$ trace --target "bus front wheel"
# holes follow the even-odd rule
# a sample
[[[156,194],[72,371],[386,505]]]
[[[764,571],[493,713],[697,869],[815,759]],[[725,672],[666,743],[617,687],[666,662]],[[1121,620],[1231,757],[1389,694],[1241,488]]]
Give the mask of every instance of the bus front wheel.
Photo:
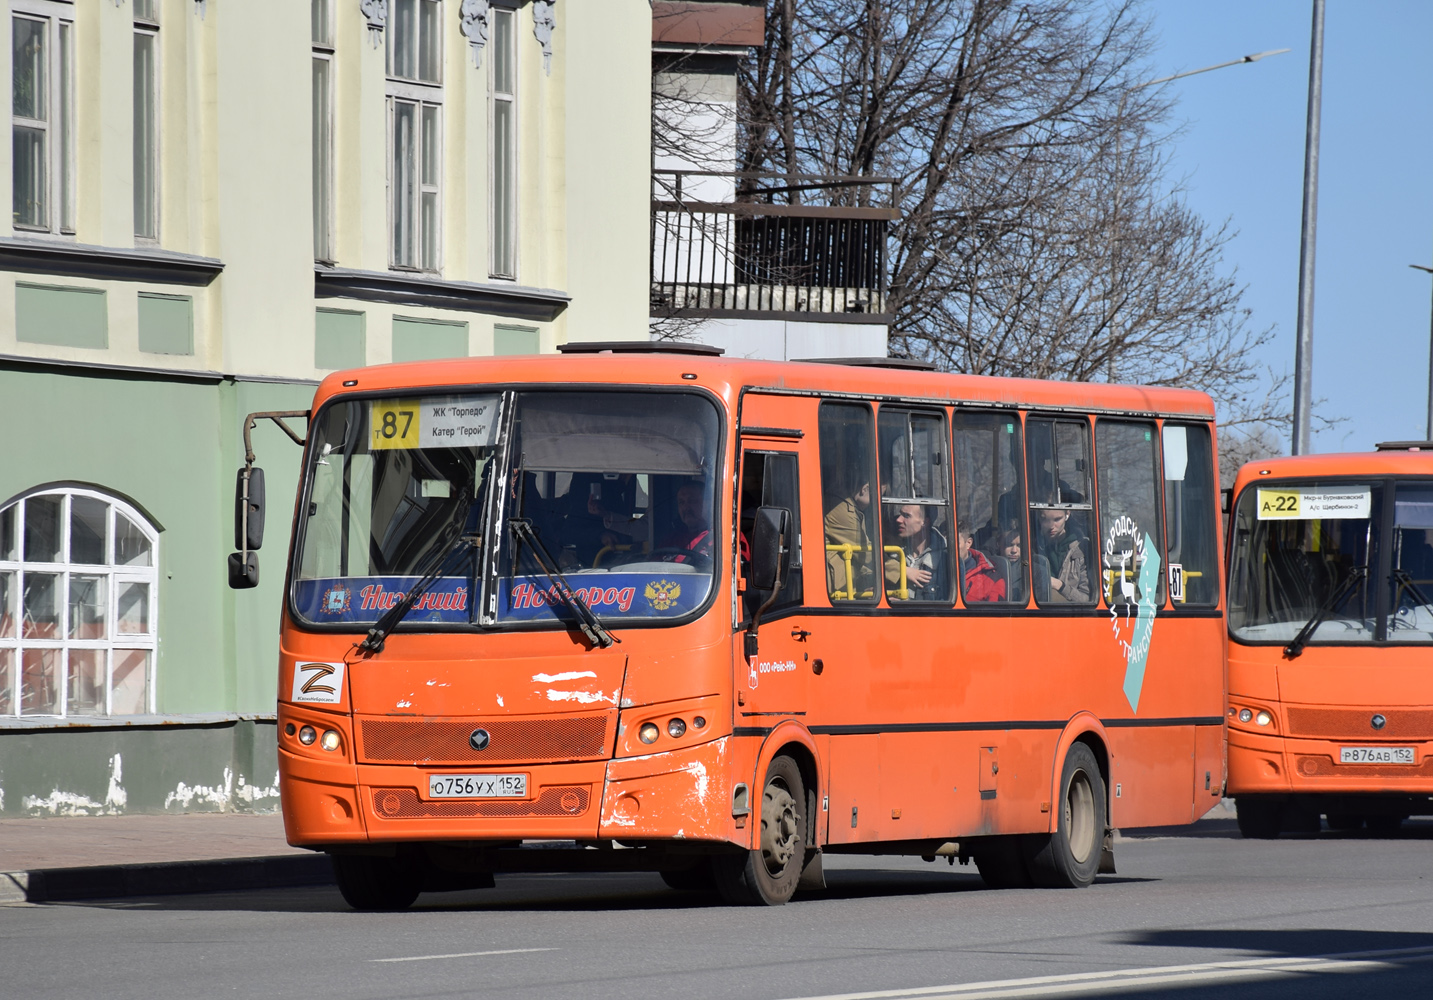
[[[712,868],[717,888],[726,902],[744,905],[782,905],[790,899],[796,890],[804,864],[807,835],[806,795],[799,767],[790,757],[778,756],[769,765],[763,790],[760,819],[760,842],[757,849],[714,858]]]
[[[1082,888],[1091,885],[1098,871],[1107,817],[1105,785],[1094,752],[1084,742],[1075,742],[1067,752],[1061,774],[1056,831],[1047,835],[1026,835],[1023,840],[1026,849],[1030,873],[1036,886],[1047,888]]]
[[[1273,799],[1262,796],[1237,796],[1235,802],[1237,825],[1242,836],[1247,839],[1276,839],[1282,831],[1284,823],[1284,803],[1279,799]]]
[[[422,883],[422,871],[406,856],[390,857],[336,854],[332,858],[337,885],[345,901],[357,911],[389,911],[406,909],[415,901],[420,892]]]

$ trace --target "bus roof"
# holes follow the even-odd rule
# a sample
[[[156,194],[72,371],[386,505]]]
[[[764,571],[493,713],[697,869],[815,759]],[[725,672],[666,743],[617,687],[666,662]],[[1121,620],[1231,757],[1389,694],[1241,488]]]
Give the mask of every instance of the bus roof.
[[[743,386],[781,391],[894,397],[942,403],[962,402],[1147,414],[1213,420],[1214,404],[1206,394],[1194,390],[963,375],[848,364],[766,361],[672,353],[623,353],[466,358],[391,364],[335,372],[322,381],[314,401],[317,407],[331,395],[347,391],[367,393],[484,384],[552,383],[570,385],[701,385],[732,401]]]
[[[1423,450],[1401,449],[1385,449],[1372,452],[1325,454],[1273,458],[1245,464],[1239,471],[1235,485],[1236,493],[1251,481],[1267,477],[1294,478],[1373,476],[1433,475],[1433,446]]]

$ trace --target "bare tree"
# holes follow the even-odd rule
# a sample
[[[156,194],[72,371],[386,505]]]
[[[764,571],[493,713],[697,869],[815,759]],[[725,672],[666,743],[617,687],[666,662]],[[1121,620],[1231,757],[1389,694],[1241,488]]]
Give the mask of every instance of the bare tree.
[[[890,229],[888,302],[892,351],[931,360],[944,370],[1029,377],[1119,381],[1199,388],[1217,397],[1224,418],[1260,425],[1278,418],[1253,353],[1273,332],[1251,330],[1237,277],[1221,258],[1232,231],[1208,224],[1185,205],[1180,188],[1167,180],[1171,102],[1158,90],[1133,88],[1149,76],[1150,25],[1134,0],[769,0],[766,46],[743,63],[740,81],[740,162],[743,169],[896,178],[894,199],[903,216]]]

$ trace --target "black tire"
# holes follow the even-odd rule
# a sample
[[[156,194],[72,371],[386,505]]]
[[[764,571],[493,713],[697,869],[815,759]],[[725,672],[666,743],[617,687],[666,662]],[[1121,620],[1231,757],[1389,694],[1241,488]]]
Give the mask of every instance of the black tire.
[[[1027,865],[1020,838],[1015,836],[982,838],[971,850],[971,855],[986,886],[993,889],[1031,888],[1034,884]]]
[[[782,905],[790,899],[796,890],[804,866],[808,824],[805,790],[799,767],[790,757],[780,756],[771,761],[764,783],[759,820],[759,845],[757,849],[713,858],[712,869],[717,889],[728,903],[740,905]]]
[[[1397,833],[1401,828],[1404,817],[1396,815],[1368,815],[1363,817],[1364,823],[1371,834],[1380,835],[1391,835]]]
[[[1347,832],[1358,831],[1364,827],[1364,818],[1360,815],[1345,813],[1328,813],[1326,819],[1329,829],[1334,831]]]
[[[363,855],[334,855],[332,859],[337,884],[345,901],[357,911],[391,911],[407,909],[416,899],[422,888],[423,874],[420,868],[408,857],[386,857]]]
[[[1247,839],[1276,839],[1282,831],[1284,806],[1283,802],[1261,796],[1239,796],[1235,801],[1237,822],[1241,835]]]
[[[712,893],[718,891],[711,861],[707,858],[700,858],[691,866],[686,868],[661,870],[659,875],[667,886],[678,891],[689,892]]]
[[[1106,827],[1107,810],[1105,785],[1094,753],[1086,743],[1076,742],[1068,749],[1061,773],[1056,830],[1052,834],[1026,835],[1020,839],[1031,878],[1036,886],[1044,888],[1083,888],[1092,884],[1098,872]]]

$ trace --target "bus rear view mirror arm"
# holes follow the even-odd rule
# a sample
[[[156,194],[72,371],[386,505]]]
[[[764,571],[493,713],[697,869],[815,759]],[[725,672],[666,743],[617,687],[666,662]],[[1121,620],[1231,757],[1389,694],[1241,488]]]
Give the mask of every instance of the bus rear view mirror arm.
[[[774,603],[783,586],[790,561],[790,537],[791,512],[785,508],[764,506],[757,509],[753,528],[749,585],[757,591],[769,591],[768,596],[754,614],[746,635],[745,652],[748,657],[755,655],[760,618]]]
[[[263,469],[254,467],[255,458],[250,433],[260,419],[272,419],[297,445],[304,446],[307,441],[284,422],[284,418],[308,418],[310,411],[262,411],[248,414],[244,419],[243,434],[245,449],[245,464],[237,473],[235,501],[235,547],[241,551],[231,554],[228,560],[228,582],[231,589],[249,589],[257,586],[259,576],[257,550],[261,547],[264,527],[265,493]]]

